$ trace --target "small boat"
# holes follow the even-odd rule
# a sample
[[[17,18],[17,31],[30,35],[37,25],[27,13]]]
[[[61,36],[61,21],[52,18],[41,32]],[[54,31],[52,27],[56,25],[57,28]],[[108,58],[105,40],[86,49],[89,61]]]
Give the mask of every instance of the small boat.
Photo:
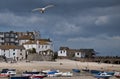
[[[41,73],[39,72],[30,72],[26,71],[22,73],[22,76],[31,77],[29,76],[35,75]]]
[[[2,69],[1,74],[0,72],[0,77],[7,77],[16,75],[16,70],[14,69]]]
[[[62,76],[65,77],[72,77],[73,75],[73,73],[69,72],[66,72],[62,73]]]
[[[51,70],[47,72],[46,73],[48,77],[52,77],[61,75],[61,71],[60,73],[59,70]]]
[[[104,79],[108,79],[113,75],[109,75],[105,72],[101,73],[97,74],[99,75],[94,75],[94,77],[100,79],[100,78]]]
[[[114,76],[117,78],[120,78],[120,72],[115,72]]]
[[[76,73],[80,73],[80,70],[78,69],[72,69],[72,71]]]
[[[44,74],[33,74],[35,75],[31,75],[30,78],[33,79],[40,79],[46,77],[46,75]]]
[[[10,79],[29,79],[29,77],[25,77],[19,76],[14,76],[9,78]]]
[[[112,76],[116,73],[114,72],[106,72],[108,75],[112,75]]]
[[[96,75],[102,72],[98,70],[90,70],[90,73],[94,75]]]
[[[88,69],[82,69],[82,71],[86,72],[90,72],[90,70]]]
[[[57,72],[59,73],[56,73],[52,76],[57,77],[63,76],[61,75],[64,73],[61,72]]]

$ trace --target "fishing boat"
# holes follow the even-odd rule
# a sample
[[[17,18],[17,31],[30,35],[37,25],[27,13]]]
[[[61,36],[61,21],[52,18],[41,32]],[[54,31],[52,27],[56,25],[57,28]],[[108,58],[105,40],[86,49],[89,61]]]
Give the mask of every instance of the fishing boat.
[[[42,74],[34,74],[30,76],[30,79],[40,79],[46,77],[48,75]]]
[[[90,73],[94,75],[96,75],[102,72],[99,70],[90,70]]]
[[[115,72],[114,76],[117,78],[120,78],[120,72]]]
[[[69,72],[66,72],[62,73],[62,76],[65,77],[72,77],[73,75],[73,73]]]
[[[72,71],[76,73],[80,73],[80,70],[78,69],[72,69]]]
[[[32,72],[34,71],[30,72],[26,71],[22,73],[22,76],[30,77],[30,76],[39,74],[41,72]]]
[[[7,77],[16,75],[16,70],[14,69],[2,69],[1,74],[0,72],[0,77]]]
[[[8,79],[31,79],[29,77],[17,76],[13,76]]]
[[[97,74],[99,75],[94,75],[94,77],[98,79],[102,78],[103,79],[108,79],[113,75],[109,75],[105,72],[101,73]]]
[[[61,75],[61,73],[59,73],[59,70],[51,70],[47,72],[46,73],[48,77],[53,77],[59,75]]]

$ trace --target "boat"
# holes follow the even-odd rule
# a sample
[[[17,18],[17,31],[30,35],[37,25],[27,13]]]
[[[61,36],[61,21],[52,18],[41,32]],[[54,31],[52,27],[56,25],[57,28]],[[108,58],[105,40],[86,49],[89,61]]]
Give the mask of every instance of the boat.
[[[63,73],[62,72],[58,72],[52,75],[55,77],[59,77],[62,76]]]
[[[82,69],[82,71],[86,72],[90,72],[90,70],[88,69]]]
[[[30,79],[40,79],[46,77],[48,77],[44,74],[34,74],[30,76]]]
[[[102,72],[103,71],[97,70],[90,70],[90,73],[94,75],[96,75]]]
[[[34,71],[30,72],[26,71],[22,73],[22,76],[31,77],[29,76],[35,75],[41,73],[39,72],[32,72]]]
[[[108,71],[110,72],[105,72],[109,75],[113,75],[112,76],[116,73],[112,71]]]
[[[73,75],[73,73],[69,72],[66,72],[62,73],[62,76],[65,77],[72,77]]]
[[[72,71],[76,73],[80,73],[80,70],[78,69],[72,69]]]
[[[120,72],[115,72],[114,76],[117,78],[120,78]]]
[[[1,74],[0,72],[0,77],[7,77],[16,75],[16,70],[14,69],[2,69]]]
[[[96,75],[94,75],[94,77],[100,79],[100,78],[104,79],[108,79],[113,75],[109,75],[105,72],[101,73],[100,73]]]
[[[17,76],[13,76],[8,79],[29,79],[29,77]]]
[[[46,73],[48,77],[52,77],[57,76],[62,74],[58,71],[60,70],[51,70],[47,72]]]

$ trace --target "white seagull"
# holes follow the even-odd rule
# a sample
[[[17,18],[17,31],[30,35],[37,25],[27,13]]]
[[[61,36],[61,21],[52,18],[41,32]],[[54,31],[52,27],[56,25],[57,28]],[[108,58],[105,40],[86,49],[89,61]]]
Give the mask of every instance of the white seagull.
[[[39,12],[44,13],[47,8],[54,7],[54,5],[48,5],[42,8],[36,8],[32,10],[33,12],[36,11],[41,11]]]

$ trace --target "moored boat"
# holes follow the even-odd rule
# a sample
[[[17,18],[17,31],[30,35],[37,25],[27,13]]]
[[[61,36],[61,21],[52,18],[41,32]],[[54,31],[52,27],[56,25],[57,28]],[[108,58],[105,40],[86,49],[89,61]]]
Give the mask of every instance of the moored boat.
[[[72,69],[72,71],[76,73],[80,73],[80,70],[78,69]]]
[[[114,76],[117,78],[120,78],[120,72],[115,72]]]
[[[22,76],[31,77],[29,76],[35,75],[41,73],[39,72],[30,72],[26,71],[22,73]]]
[[[0,77],[7,77],[16,75],[16,70],[14,69],[2,69],[1,74],[0,72]]]
[[[100,79],[100,78],[104,79],[108,79],[113,75],[109,75],[105,72],[101,73],[97,74],[99,75],[94,75],[94,77]]]
[[[72,77],[73,75],[73,73],[69,72],[66,72],[62,73],[62,76],[65,77]]]

